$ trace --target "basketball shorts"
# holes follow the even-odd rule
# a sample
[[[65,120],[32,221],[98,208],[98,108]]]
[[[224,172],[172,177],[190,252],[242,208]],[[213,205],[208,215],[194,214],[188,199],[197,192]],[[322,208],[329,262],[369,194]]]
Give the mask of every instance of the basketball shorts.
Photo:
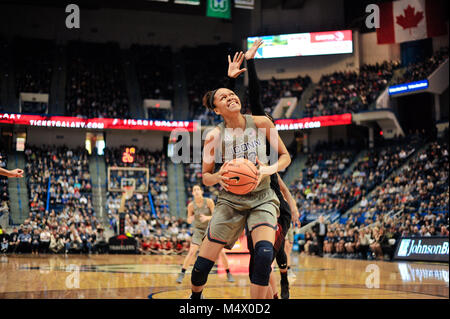
[[[198,245],[200,246],[202,242],[204,237],[205,237],[206,229],[194,228],[193,234],[191,239],[191,243],[194,244]]]
[[[277,218],[279,214],[279,200],[272,189],[268,188],[257,192],[253,192],[247,195],[241,195],[227,194],[223,197],[219,197],[211,220],[208,227],[207,232],[208,239],[213,242],[224,244],[226,249],[231,249],[246,227],[249,232],[260,226],[268,226],[276,230],[277,228]]]

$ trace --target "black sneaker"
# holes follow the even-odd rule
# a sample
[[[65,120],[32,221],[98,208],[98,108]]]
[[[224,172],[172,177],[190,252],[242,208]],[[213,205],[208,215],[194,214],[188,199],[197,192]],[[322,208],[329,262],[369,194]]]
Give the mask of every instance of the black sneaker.
[[[290,294],[289,293],[289,283],[290,282],[281,280],[280,282],[281,288],[281,299],[289,299]]]

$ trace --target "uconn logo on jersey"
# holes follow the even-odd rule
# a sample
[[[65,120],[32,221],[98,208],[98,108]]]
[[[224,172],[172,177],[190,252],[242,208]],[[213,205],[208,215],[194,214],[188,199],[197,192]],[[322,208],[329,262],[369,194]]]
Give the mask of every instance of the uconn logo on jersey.
[[[256,156],[261,162],[266,162],[266,148],[265,133],[251,128],[246,129],[245,131],[226,128],[223,140],[225,152],[224,156],[222,157],[225,162],[237,158],[245,158],[254,163],[256,163]]]

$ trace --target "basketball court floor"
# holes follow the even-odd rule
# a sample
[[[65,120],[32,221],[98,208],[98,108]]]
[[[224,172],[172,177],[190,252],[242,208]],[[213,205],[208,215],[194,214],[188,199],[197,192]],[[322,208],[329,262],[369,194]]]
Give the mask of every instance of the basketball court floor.
[[[190,294],[190,271],[188,270],[182,285],[175,282],[184,256],[123,255],[8,255],[0,257],[0,298],[5,299],[15,298],[74,299],[135,299],[187,299]],[[295,280],[290,280],[290,299],[449,299],[449,264],[415,263],[372,261],[326,258],[294,254],[292,258],[292,268],[296,276]],[[225,271],[220,263],[213,268],[203,295],[208,299],[249,299],[248,255],[242,254],[229,255],[230,268],[235,278],[235,283],[227,282]],[[277,268],[276,275],[278,283],[280,278]]]

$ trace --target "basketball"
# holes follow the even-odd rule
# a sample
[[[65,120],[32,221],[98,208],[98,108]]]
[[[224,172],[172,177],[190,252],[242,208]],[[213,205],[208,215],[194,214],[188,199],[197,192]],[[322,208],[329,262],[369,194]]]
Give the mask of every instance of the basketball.
[[[244,158],[238,158],[230,161],[226,163],[221,167],[229,172],[222,175],[231,179],[224,182],[229,186],[228,190],[234,194],[243,195],[248,193],[252,191],[256,188],[257,184],[258,176],[258,170],[254,164],[250,161]]]

